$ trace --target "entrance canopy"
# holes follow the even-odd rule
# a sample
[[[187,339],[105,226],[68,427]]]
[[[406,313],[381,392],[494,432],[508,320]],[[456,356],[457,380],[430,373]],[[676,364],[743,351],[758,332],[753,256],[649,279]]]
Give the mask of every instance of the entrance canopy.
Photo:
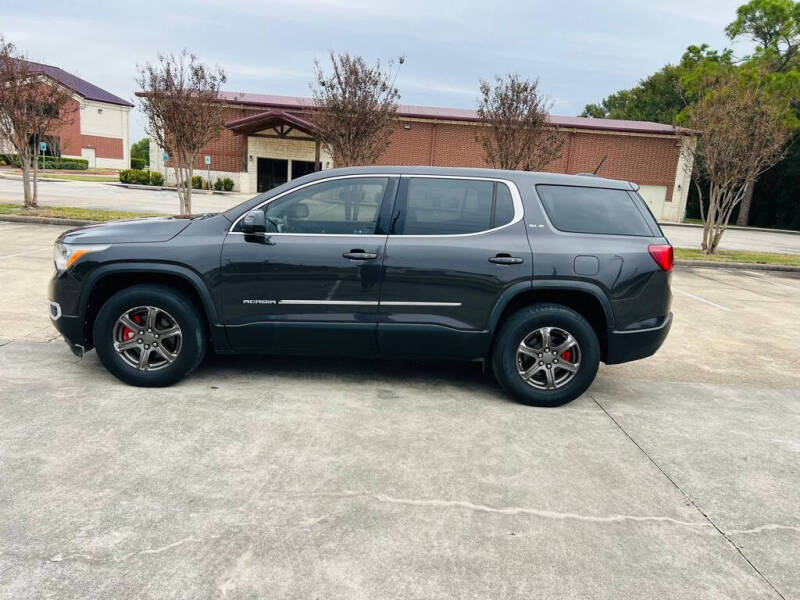
[[[314,138],[316,129],[313,123],[280,109],[273,109],[226,123],[225,127],[236,134],[243,135],[250,135],[272,129],[278,137],[285,137],[294,130],[305,134],[310,138]]]

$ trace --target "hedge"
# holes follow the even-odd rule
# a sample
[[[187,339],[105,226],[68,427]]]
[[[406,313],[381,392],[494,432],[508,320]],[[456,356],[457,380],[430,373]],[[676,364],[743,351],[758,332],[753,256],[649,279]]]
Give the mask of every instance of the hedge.
[[[143,170],[147,166],[145,158],[135,157],[131,157],[131,169],[138,170]]]
[[[80,170],[84,170],[88,169],[88,160],[80,158],[57,157],[51,156],[45,156],[45,160],[44,165],[46,169]],[[19,168],[21,163],[17,154],[2,154],[0,157],[6,164]],[[37,160],[40,167],[42,164],[41,157]]]

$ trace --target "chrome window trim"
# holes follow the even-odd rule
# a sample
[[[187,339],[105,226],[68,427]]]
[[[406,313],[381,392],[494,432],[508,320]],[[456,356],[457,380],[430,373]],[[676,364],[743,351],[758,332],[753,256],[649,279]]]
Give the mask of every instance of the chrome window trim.
[[[346,175],[334,176],[310,182],[285,191],[249,209],[234,221],[228,231],[229,234],[245,235],[244,232],[233,231],[240,221],[250,212],[258,209],[289,194],[308,187],[319,184],[342,179],[365,178],[391,178],[400,179],[400,174],[386,174],[368,173],[370,174]],[[305,233],[265,233],[261,235],[278,236],[296,236],[357,237],[361,238],[366,237],[370,237],[385,238],[385,235],[371,234],[345,234]]]
[[[510,191],[514,208],[514,217],[510,222],[498,227],[482,231],[460,234],[415,234],[411,235],[391,234],[363,234],[309,233],[264,233],[258,235],[273,236],[294,236],[311,237],[315,236],[336,237],[378,238],[383,239],[390,235],[397,238],[411,239],[420,238],[455,238],[482,235],[495,232],[514,225],[523,219],[524,211],[520,193],[515,183],[507,179],[491,177],[448,175],[370,173],[366,174],[343,175],[326,178],[308,183],[286,191],[251,208],[236,219],[228,230],[228,234],[239,235],[247,235],[243,232],[233,230],[248,212],[258,209],[274,201],[298,190],[314,185],[335,180],[371,177],[404,179],[419,178],[485,181],[504,183]]]

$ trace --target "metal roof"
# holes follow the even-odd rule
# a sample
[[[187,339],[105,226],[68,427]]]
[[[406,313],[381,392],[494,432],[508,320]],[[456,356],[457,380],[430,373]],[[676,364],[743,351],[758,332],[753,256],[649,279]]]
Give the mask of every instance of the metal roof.
[[[133,107],[133,104],[87,81],[65,71],[58,67],[30,61],[26,61],[29,73],[41,73],[57,81],[77,94],[89,100],[124,106]]]
[[[635,121],[551,115],[550,122],[557,127],[570,129],[599,130],[659,135],[685,135],[693,133],[692,130],[665,124],[643,121]],[[220,100],[231,103],[257,107],[302,110],[313,109],[316,105],[315,101],[309,97],[229,92],[222,91],[218,96]],[[399,117],[474,122],[479,120],[477,111],[469,109],[435,107],[400,104],[397,113]]]

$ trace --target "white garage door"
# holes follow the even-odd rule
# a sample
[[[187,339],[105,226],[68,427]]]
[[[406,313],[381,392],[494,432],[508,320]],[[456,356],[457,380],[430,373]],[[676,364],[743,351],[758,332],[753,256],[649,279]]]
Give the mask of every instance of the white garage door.
[[[664,204],[666,200],[667,187],[665,186],[641,185],[639,191],[639,193],[645,201],[646,203],[657,220],[662,220],[663,214]]]

